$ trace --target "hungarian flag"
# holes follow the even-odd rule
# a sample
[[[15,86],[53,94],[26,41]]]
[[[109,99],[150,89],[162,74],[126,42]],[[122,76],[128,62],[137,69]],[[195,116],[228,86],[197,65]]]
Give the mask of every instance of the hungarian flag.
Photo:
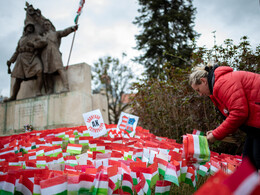
[[[185,136],[183,136],[183,147],[185,156],[185,160],[186,158],[188,164],[200,163],[204,163],[209,161],[210,157],[210,152],[207,140],[205,136],[195,135],[188,134]]]
[[[182,159],[180,169],[180,180],[181,182],[185,182],[186,174],[187,174],[187,170],[188,168],[186,159]]]
[[[171,161],[174,160],[178,161],[178,162],[182,161],[182,154],[178,152],[171,150],[169,153],[169,154],[171,157]]]
[[[63,195],[67,194],[67,184],[68,186],[67,180],[67,176],[65,175],[60,175],[62,176],[58,176],[45,180],[44,180],[40,182],[41,192],[42,195],[58,194],[60,195],[65,194]]]
[[[108,179],[108,195],[112,195],[114,190],[116,187],[115,183],[110,179]]]
[[[77,175],[68,175],[67,179],[68,185],[67,183],[67,188],[68,194],[77,194],[79,193],[80,195],[79,190],[79,176]]]
[[[149,168],[151,168],[152,172],[152,176],[150,185],[151,187],[154,186],[159,179],[158,164],[156,163],[154,163],[150,165]]]
[[[70,166],[74,166],[78,165],[78,163],[75,156],[66,156],[64,159],[66,164],[67,162]]]
[[[151,167],[133,167],[132,170],[133,171],[137,173],[137,179],[138,177],[138,172],[143,174],[141,175],[145,177],[143,178],[145,178],[147,183],[148,183],[148,186],[150,186],[152,178],[152,172],[153,174],[152,170],[153,171]]]
[[[40,185],[40,181],[48,179],[49,173],[49,171],[47,170],[41,173],[38,173],[34,174],[34,182],[33,195],[39,195],[41,194]]]
[[[53,156],[53,153],[55,149],[54,150],[54,146],[52,147],[48,147],[44,148],[44,155],[47,156]]]
[[[224,180],[223,183],[223,184],[227,186],[234,195],[241,195],[239,194],[248,195],[252,193],[260,184],[259,178],[259,174],[255,168],[253,166],[249,160],[250,159],[245,159],[244,161],[243,159],[241,166],[239,166],[235,172]]]
[[[165,173],[164,178],[164,180],[169,181],[177,185],[178,187],[179,185],[178,178],[176,170],[176,166],[172,165],[174,164],[168,163]]]
[[[45,156],[51,156],[51,157],[55,156],[55,158],[58,154],[62,153],[62,149],[61,146],[57,146],[59,145],[55,146],[51,146],[44,149]]]
[[[31,143],[29,142],[25,142],[23,141],[20,146],[20,149],[24,149],[22,150],[26,153],[28,153],[29,150],[31,150]],[[0,153],[0,155],[1,155],[1,154]]]
[[[105,146],[101,144],[97,144],[96,147],[95,151],[99,151],[100,152],[105,153]]]
[[[80,174],[79,179],[79,194],[89,193],[88,192],[90,191],[95,178],[95,176],[94,175],[86,174]],[[86,172],[88,172],[87,170]]]
[[[74,134],[70,134],[69,137],[69,142],[73,144],[75,143],[75,135]]]
[[[220,163],[216,160],[215,159],[211,159],[210,162],[210,175],[214,175],[217,171],[218,173],[218,169],[219,171],[221,167],[220,168]]]
[[[18,158],[12,158],[14,159],[10,159],[8,162],[8,165],[11,166],[21,166],[21,165]]]
[[[36,165],[38,168],[43,167],[43,169],[46,165],[46,157],[44,156],[37,156],[36,161]]]
[[[22,175],[21,175],[18,182],[18,185],[16,185],[16,189],[15,194],[21,194],[32,195],[33,193],[34,184],[33,183],[30,179]]]
[[[155,195],[169,195],[171,186],[171,182],[163,180],[160,180],[156,182],[155,191]]]
[[[93,192],[95,194],[108,194],[108,188],[109,180],[108,175],[104,174],[103,172],[99,172],[96,176],[93,182],[93,187],[92,185],[91,192]]]
[[[56,137],[55,137],[51,139],[51,142],[53,146],[56,145],[60,145],[61,147],[62,143],[62,140],[63,142],[62,138]]]
[[[196,172],[194,168],[190,166],[189,165],[187,172],[185,182],[186,183],[194,187],[195,189],[196,187]]]
[[[138,182],[137,187],[140,182],[142,184],[139,186],[146,195],[151,195],[151,190],[149,185],[145,177],[144,178],[144,174],[142,172],[138,172],[137,175],[139,183]],[[143,180],[145,181],[143,186]]]
[[[44,154],[44,148],[40,147],[36,149],[36,156],[43,156]]]
[[[199,130],[194,129],[192,133],[194,135],[199,135],[204,136],[204,132],[203,132]]]
[[[74,20],[75,24],[78,24],[78,20],[81,13],[82,13],[82,9],[84,5],[85,1],[86,0],[80,0],[79,7],[77,11],[77,14]]]
[[[71,154],[81,154],[82,149],[82,145],[78,144],[72,144],[70,142],[67,146],[67,148],[66,152],[67,152]]]
[[[15,176],[9,175],[0,175],[0,194],[8,194],[6,195],[11,194],[9,195],[14,194],[15,184],[16,180]]]
[[[25,162],[25,165],[26,169],[37,169],[36,160],[29,160]]]
[[[144,189],[145,187],[146,181],[144,177],[142,177],[137,185],[135,186],[134,187],[138,195],[144,195],[145,193]]]
[[[165,174],[165,173],[168,163],[169,162],[165,160],[160,158],[155,157],[154,161],[157,163],[158,163],[158,167],[159,175],[160,173],[163,177]]]
[[[55,163],[65,163],[63,155],[63,153],[61,153],[56,156],[58,157],[54,157],[57,159],[55,159]]]
[[[133,154],[133,158],[136,162],[137,158],[138,158],[142,160],[143,153],[143,149],[141,148],[139,149],[135,149]]]
[[[198,170],[198,174],[204,177],[208,172],[210,168],[210,163],[208,162],[204,165],[200,165]]]
[[[82,145],[88,145],[89,144],[89,140],[93,140],[93,137],[81,136],[83,137],[79,137],[79,144]]]
[[[133,180],[131,176],[129,174],[125,173],[123,175],[122,186],[122,190],[125,192],[127,192],[131,194],[132,195],[133,195]]]
[[[110,180],[111,178],[111,180],[115,185],[115,189],[119,188],[119,179],[121,179],[121,174],[118,174],[118,167],[116,166],[111,166],[113,167],[108,167],[107,169],[107,173]]]

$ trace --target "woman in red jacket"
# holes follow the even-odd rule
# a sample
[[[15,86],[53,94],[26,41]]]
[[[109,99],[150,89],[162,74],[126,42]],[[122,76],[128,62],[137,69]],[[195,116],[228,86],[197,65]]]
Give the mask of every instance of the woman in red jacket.
[[[216,140],[220,140],[240,129],[246,132],[247,136],[243,152],[243,157],[248,156],[257,169],[260,169],[260,75],[255,73],[244,71],[233,71],[232,67],[224,66],[215,66],[198,67],[190,74],[189,82],[193,89],[198,92],[202,96],[209,96],[214,104],[226,118],[215,130],[209,131],[207,133],[207,138],[209,142],[213,142]]]

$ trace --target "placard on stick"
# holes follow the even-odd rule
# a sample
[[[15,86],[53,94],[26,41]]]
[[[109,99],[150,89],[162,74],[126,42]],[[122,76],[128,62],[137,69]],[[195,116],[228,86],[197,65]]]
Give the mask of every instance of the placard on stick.
[[[125,135],[128,135],[128,133],[130,137],[133,137],[135,134],[136,127],[139,119],[139,117],[137,116],[122,112],[121,112],[117,127],[117,131],[123,131],[121,132]]]
[[[83,113],[83,117],[88,130],[88,133],[94,138],[96,138],[105,135],[107,132],[103,118],[101,113],[99,109],[86,113]]]

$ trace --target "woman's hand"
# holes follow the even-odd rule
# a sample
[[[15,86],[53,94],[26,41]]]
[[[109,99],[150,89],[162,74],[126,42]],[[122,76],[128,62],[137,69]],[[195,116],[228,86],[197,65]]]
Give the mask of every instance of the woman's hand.
[[[206,135],[208,142],[213,143],[216,141],[216,138],[213,136],[212,131],[213,130],[209,131],[206,133]]]

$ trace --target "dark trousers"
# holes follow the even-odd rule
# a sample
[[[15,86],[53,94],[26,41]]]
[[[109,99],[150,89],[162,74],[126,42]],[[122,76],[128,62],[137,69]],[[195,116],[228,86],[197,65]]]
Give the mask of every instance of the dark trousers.
[[[248,157],[254,166],[259,170],[260,168],[260,130],[259,128],[249,127],[243,127],[242,130],[247,133],[246,141],[245,142],[243,152],[243,158],[246,157]]]

